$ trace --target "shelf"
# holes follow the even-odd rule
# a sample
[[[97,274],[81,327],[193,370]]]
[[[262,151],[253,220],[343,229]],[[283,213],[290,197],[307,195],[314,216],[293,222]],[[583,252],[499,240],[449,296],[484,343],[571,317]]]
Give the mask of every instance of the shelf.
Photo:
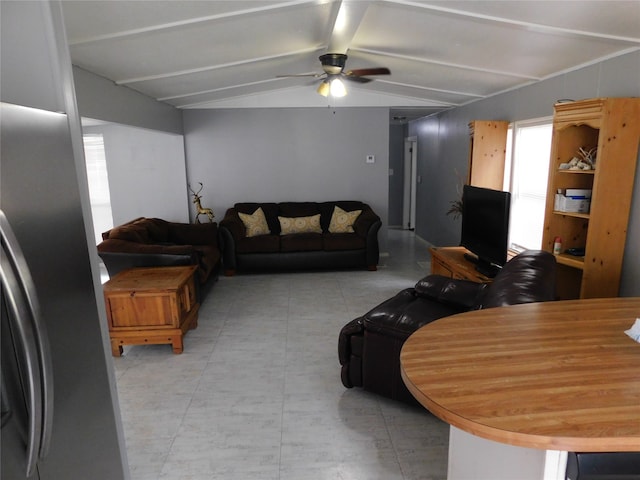
[[[627,228],[633,193],[638,152],[638,137],[640,133],[640,98],[601,98],[558,104],[555,107],[542,246],[544,250],[552,252],[555,238],[560,237],[565,248],[578,246],[585,249],[585,257],[578,257],[563,253],[555,256],[558,265],[556,286],[558,299],[616,297],[619,293],[623,255],[627,234]],[[571,212],[556,210],[556,206],[573,207],[579,204],[556,204],[556,195],[570,189],[587,189],[593,191],[588,212]],[[576,155],[580,148],[597,149],[596,168],[591,170],[571,170],[558,168]]]
[[[590,213],[570,212],[560,211],[554,210],[552,214],[557,215],[569,216],[578,218],[587,219],[587,221],[590,217]]]
[[[566,254],[557,254],[555,255],[557,263],[575,268],[582,270],[584,267],[584,257],[573,256]]]
[[[557,172],[561,174],[569,174],[590,175],[594,175],[596,170],[595,169],[587,170],[578,170],[562,169],[558,169]]]

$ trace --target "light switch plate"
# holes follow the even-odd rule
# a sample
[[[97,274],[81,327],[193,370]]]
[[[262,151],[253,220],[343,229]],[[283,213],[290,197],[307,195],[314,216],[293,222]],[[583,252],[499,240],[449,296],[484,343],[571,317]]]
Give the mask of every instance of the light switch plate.
[[[366,163],[375,163],[375,156],[370,154],[366,156]]]

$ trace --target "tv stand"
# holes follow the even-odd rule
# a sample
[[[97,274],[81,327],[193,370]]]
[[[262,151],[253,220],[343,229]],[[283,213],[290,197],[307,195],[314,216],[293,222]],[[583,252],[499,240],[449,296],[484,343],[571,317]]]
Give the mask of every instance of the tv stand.
[[[476,269],[472,259],[478,258],[463,247],[430,247],[431,259],[431,273],[434,274],[444,275],[449,277],[467,280],[479,283],[485,283],[490,282],[492,277],[484,274]]]
[[[469,252],[465,252],[463,256],[466,260],[472,263],[476,264],[479,262],[479,258],[475,255]]]
[[[500,267],[480,259],[478,256],[470,252],[465,252],[463,256],[465,260],[469,261],[475,265],[475,270],[484,276],[488,278],[494,278],[500,270]]]

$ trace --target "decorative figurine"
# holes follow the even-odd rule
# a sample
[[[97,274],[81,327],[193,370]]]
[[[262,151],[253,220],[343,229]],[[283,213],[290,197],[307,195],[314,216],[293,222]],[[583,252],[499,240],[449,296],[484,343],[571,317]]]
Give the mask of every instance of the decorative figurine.
[[[201,196],[198,194],[202,191],[203,187],[202,182],[199,182],[200,188],[197,192],[193,191],[189,183],[189,188],[193,196],[193,200],[192,201],[196,206],[197,213],[193,223],[200,223],[199,216],[201,215],[205,215],[209,218],[209,222],[213,222],[214,215],[212,209],[202,207],[200,200],[201,200]]]

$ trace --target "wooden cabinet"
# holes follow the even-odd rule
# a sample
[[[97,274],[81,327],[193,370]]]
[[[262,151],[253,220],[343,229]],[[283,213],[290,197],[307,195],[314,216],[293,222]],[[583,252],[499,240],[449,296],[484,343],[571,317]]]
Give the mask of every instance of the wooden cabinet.
[[[463,257],[468,251],[463,247],[430,247],[431,259],[431,273],[447,276],[453,278],[467,280],[479,283],[486,283],[492,280],[475,270],[475,265]]]
[[[560,299],[607,297],[618,296],[621,270],[637,160],[640,134],[640,98],[603,98],[556,104],[555,109],[542,249],[553,252],[554,238],[560,237],[562,241],[562,253],[556,255],[558,263],[558,295]],[[584,213],[559,211],[554,208],[555,194],[566,189],[587,189],[592,191],[589,211]],[[569,163],[574,156],[579,157],[579,148],[586,150],[597,148],[595,170],[578,170],[560,169],[561,164]],[[565,253],[567,248],[584,248],[584,256],[572,256]]]
[[[510,122],[504,121],[485,121],[477,120],[469,123],[470,135],[470,153],[468,179],[468,185],[499,190],[503,190],[503,184],[508,126]]]
[[[197,300],[194,275],[197,266],[181,266],[177,267],[162,267],[136,268],[122,271],[103,285],[112,350],[114,356],[122,355],[122,345],[135,344],[172,344],[174,353],[181,353],[183,349],[182,338],[186,331],[196,327],[199,304]]]

